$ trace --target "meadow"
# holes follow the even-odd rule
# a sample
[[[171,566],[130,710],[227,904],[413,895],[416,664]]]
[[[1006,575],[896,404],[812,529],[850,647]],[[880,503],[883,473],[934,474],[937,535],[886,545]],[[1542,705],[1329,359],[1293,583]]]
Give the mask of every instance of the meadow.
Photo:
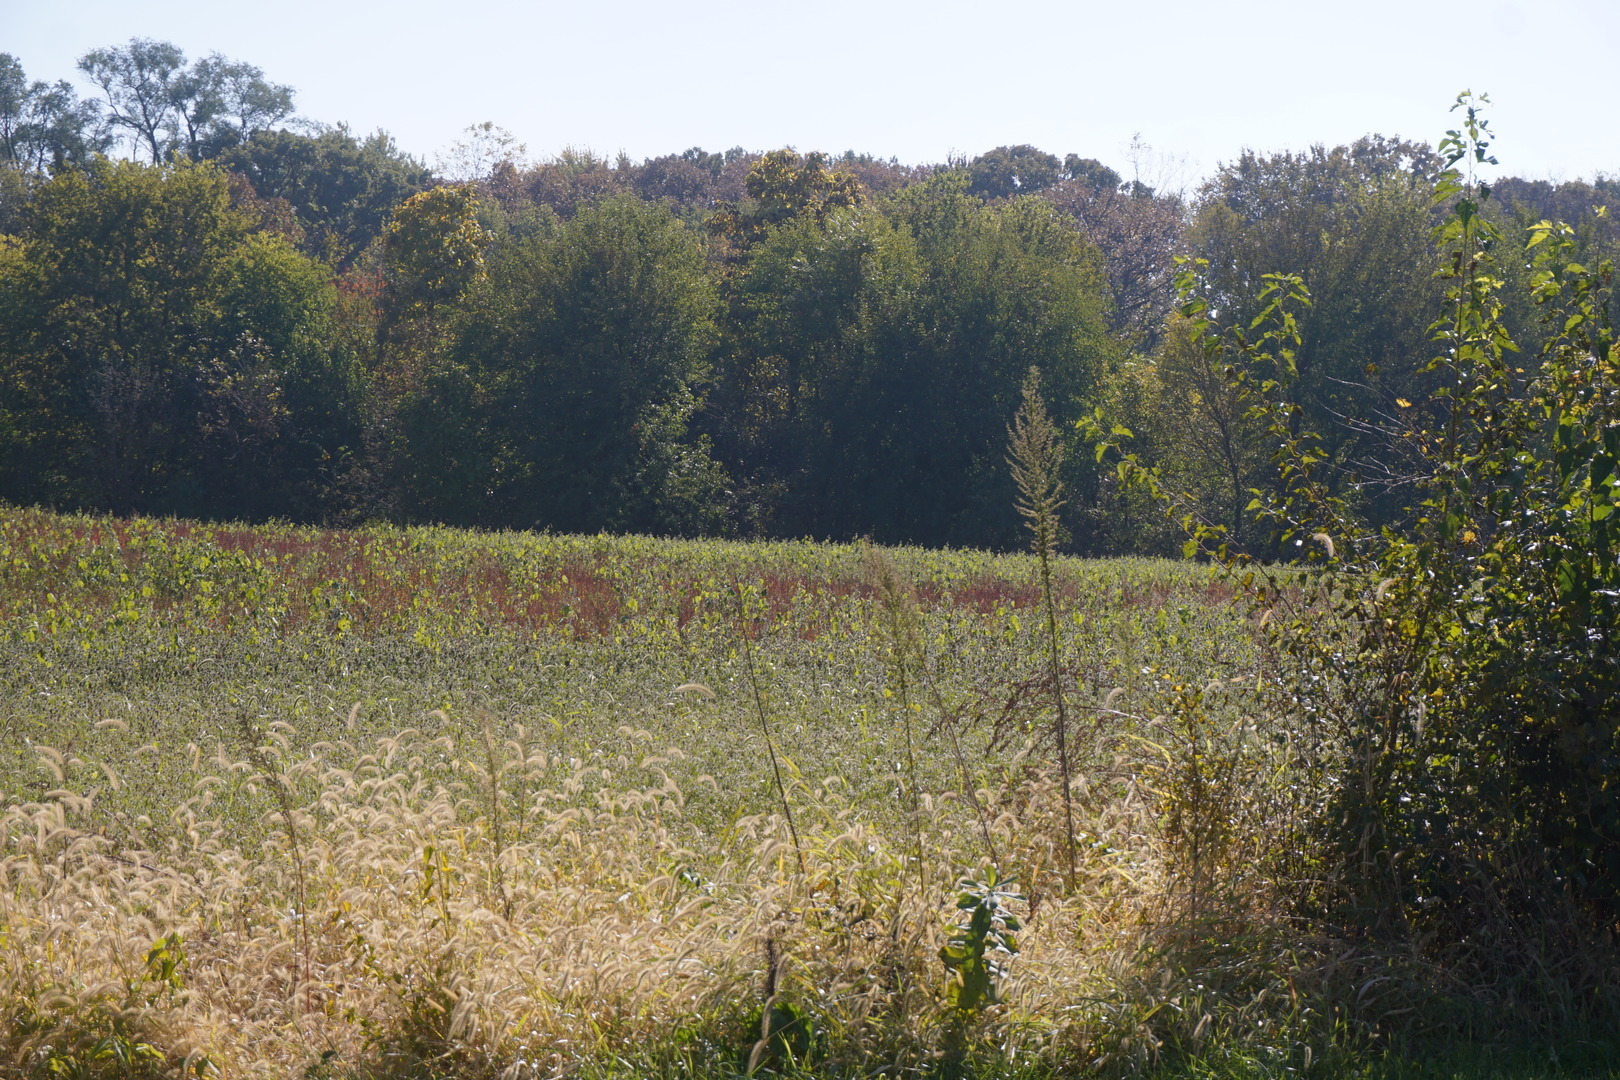
[[[375,527],[345,532],[74,516],[0,507],[0,1013],[0,1071],[21,1076],[929,1076],[1168,1072],[1203,1075],[1607,1075],[1600,1049],[1565,1047],[1563,1058],[1384,1059],[1378,1040],[1396,1032],[1454,1039],[1469,1034],[1467,1008],[1385,976],[1336,942],[1299,929],[1267,889],[1295,807],[1272,750],[1292,737],[1257,720],[1265,656],[1233,589],[1204,566],[1151,560],[1058,560],[1055,579],[1072,797],[1057,782],[1051,680],[1044,676],[1039,566],[1028,556],[805,543],[739,543]]]

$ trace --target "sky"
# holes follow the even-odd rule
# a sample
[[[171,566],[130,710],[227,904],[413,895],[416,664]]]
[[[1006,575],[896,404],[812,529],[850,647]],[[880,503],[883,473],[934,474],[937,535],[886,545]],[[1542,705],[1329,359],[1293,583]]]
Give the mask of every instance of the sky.
[[[1463,88],[1490,93],[1501,173],[1556,180],[1620,173],[1620,138],[1598,119],[1620,35],[1620,0],[1322,2],[1029,0],[1003,8],[954,0],[823,0],[810,4],[693,0],[685,4],[631,0],[500,2],[489,0],[286,0],[269,6],[193,0],[0,0],[0,50],[18,58],[30,79],[70,79],[87,95],[94,91],[74,70],[77,56],[139,36],[172,41],[194,59],[214,51],[261,67],[269,79],[294,86],[300,116],[364,133],[386,128],[406,151],[432,164],[473,124],[489,121],[510,131],[538,159],[572,148],[638,160],[691,147],[845,151],[925,164],[1023,142],[1057,154],[1078,153],[1160,186],[1188,188],[1245,149],[1272,152],[1348,142],[1372,132],[1434,143],[1458,119],[1447,110]]]

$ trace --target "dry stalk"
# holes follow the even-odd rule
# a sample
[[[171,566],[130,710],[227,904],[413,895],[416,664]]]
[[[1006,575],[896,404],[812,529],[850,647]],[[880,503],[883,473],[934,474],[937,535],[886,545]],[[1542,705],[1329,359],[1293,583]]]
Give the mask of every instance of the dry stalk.
[[[737,600],[738,632],[744,654],[746,670],[763,736],[767,748],[780,801],[794,846],[801,877],[809,878],[802,844],[795,824],[774,746],[760,684],[754,661],[750,636],[747,624],[745,591],[733,574],[731,581]]]
[[[492,874],[496,891],[500,899],[503,917],[510,921],[512,914],[512,904],[507,892],[504,873],[504,850],[501,809],[501,780],[505,763],[495,740],[492,718],[485,712],[480,718],[488,788],[488,808],[493,845]]]
[[[1031,531],[1032,546],[1040,566],[1043,603],[1048,639],[1047,658],[1051,691],[1057,714],[1056,734],[1060,774],[1062,778],[1068,858],[1066,884],[1070,892],[1074,891],[1076,857],[1070,771],[1067,750],[1067,710],[1063,692],[1056,610],[1050,567],[1063,533],[1058,513],[1065,501],[1059,473],[1065,450],[1041,399],[1039,369],[1031,367],[1024,383],[1022,401],[1010,431],[1009,464],[1020,494],[1017,509]]]
[[[295,816],[295,805],[291,791],[284,779],[280,765],[265,748],[263,735],[244,712],[238,715],[238,727],[250,761],[271,789],[284,822],[292,852],[298,903],[299,937],[303,973],[302,984],[303,1011],[309,1012],[312,979],[308,893],[304,862],[304,855]]]

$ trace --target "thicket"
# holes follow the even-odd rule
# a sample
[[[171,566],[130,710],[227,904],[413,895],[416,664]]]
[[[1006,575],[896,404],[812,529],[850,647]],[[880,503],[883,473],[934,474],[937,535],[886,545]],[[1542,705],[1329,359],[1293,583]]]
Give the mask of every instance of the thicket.
[[[1276,562],[1257,560],[1226,524],[1199,520],[1195,499],[1124,448],[1124,427],[1102,441],[1099,456],[1117,455],[1120,478],[1184,513],[1189,549],[1210,556],[1247,589],[1270,662],[1261,685],[1269,722],[1289,734],[1288,767],[1301,781],[1280,821],[1290,836],[1269,850],[1268,878],[1305,924],[1360,936],[1360,948],[1405,971],[1408,982],[1468,995],[1493,1023],[1551,1031],[1613,1028],[1617,972],[1613,936],[1620,899],[1617,701],[1615,510],[1620,427],[1611,261],[1582,262],[1574,228],[1544,220],[1519,244],[1482,212],[1492,190],[1473,171],[1491,158],[1481,99],[1462,96],[1463,124],[1443,141],[1435,197],[1444,215],[1433,231],[1444,305],[1431,330],[1434,357],[1418,370],[1434,389],[1419,400],[1397,399],[1395,417],[1361,431],[1385,440],[1406,464],[1400,528],[1381,527],[1342,479],[1342,456],[1312,425],[1299,358],[1312,297],[1297,275],[1269,275],[1247,326],[1221,327],[1206,265],[1187,263],[1182,280],[1188,344],[1248,422],[1265,432],[1274,487],[1256,489],[1247,508],[1269,551],[1308,571],[1279,577]],[[1507,319],[1502,264],[1522,261],[1541,325],[1530,350],[1516,342]],[[1218,755],[1186,776],[1195,791],[1238,761]],[[1174,713],[1188,726],[1202,719],[1201,694],[1190,690]]]

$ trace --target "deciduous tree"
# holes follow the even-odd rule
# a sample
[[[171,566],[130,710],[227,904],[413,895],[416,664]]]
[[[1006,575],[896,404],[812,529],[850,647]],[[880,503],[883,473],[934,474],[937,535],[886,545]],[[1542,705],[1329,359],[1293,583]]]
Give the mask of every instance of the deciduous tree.
[[[481,493],[476,514],[506,524],[584,532],[606,528],[691,532],[713,526],[723,478],[701,443],[688,437],[687,427],[706,368],[717,303],[702,244],[663,207],[621,195],[584,207],[554,235],[521,239],[494,254],[488,280],[463,325],[455,355],[487,449],[469,482]]]
[[[1347,497],[1367,503],[1374,520],[1390,520],[1407,498],[1401,490],[1410,480],[1399,445],[1386,434],[1398,421],[1401,400],[1420,401],[1429,397],[1430,326],[1441,312],[1440,264],[1426,236],[1435,219],[1432,202],[1439,160],[1427,147],[1371,135],[1349,146],[1267,156],[1248,153],[1218,171],[1200,193],[1198,212],[1188,238],[1192,253],[1206,260],[1197,287],[1222,327],[1243,328],[1259,314],[1261,285],[1266,274],[1299,274],[1316,302],[1297,314],[1301,340],[1287,378],[1303,424],[1321,433],[1339,491]]]
[[[28,82],[20,63],[10,54],[0,53],[0,167],[8,166],[34,174],[85,163],[94,154],[108,149],[112,145],[95,102],[81,101],[69,83]]]
[[[304,250],[340,271],[348,269],[381,233],[395,207],[432,184],[431,174],[424,166],[399,150],[391,137],[380,131],[359,140],[345,127],[337,126],[311,136],[283,130],[260,131],[218,157],[219,164],[248,178],[259,197],[285,199],[294,209],[306,235]]]
[[[182,164],[154,167],[99,158],[82,170],[66,170],[38,187],[27,208],[24,233],[0,261],[0,439],[0,492],[7,498],[128,513],[137,511],[229,516],[318,513],[321,462],[328,468],[347,434],[343,418],[354,387],[323,350],[332,290],[321,272],[275,237],[250,234],[247,223],[231,211],[224,177],[211,167]]]
[[[293,114],[293,88],[269,82],[260,68],[213,54],[188,66],[183,51],[169,42],[133,37],[127,46],[92,50],[79,59],[78,68],[101,90],[108,107],[107,117],[112,126],[126,131],[133,147],[159,165],[175,152],[200,161],[272,127]]]

